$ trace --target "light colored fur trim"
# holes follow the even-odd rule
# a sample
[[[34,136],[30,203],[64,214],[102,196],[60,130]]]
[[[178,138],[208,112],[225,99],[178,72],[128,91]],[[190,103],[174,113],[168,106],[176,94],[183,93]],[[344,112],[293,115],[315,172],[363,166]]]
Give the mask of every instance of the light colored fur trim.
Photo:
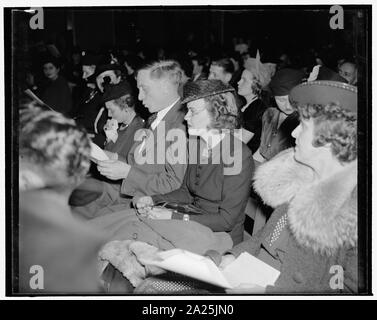
[[[312,249],[316,252],[324,254],[332,254],[339,248],[343,246],[355,246],[357,241],[357,163],[329,178],[316,183],[313,178],[313,172],[310,168],[295,161],[293,157],[293,149],[281,153],[258,169],[255,176],[254,187],[268,205],[275,207],[288,201],[288,218],[290,229],[299,243]]]
[[[293,155],[294,155],[293,148],[283,151],[270,160],[258,167],[255,173],[253,185],[256,191],[267,205],[275,208],[278,206],[291,200],[301,188],[309,183],[313,180],[313,173],[312,169],[295,161]]]

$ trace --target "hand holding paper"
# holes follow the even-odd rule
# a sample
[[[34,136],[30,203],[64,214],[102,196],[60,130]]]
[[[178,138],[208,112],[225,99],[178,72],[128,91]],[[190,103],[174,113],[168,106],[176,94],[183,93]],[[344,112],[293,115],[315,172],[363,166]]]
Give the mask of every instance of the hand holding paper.
[[[100,161],[109,160],[109,158],[103,150],[98,146],[92,142],[90,142],[91,148],[91,152],[90,157],[95,160],[100,160]],[[95,162],[97,161],[93,161]]]

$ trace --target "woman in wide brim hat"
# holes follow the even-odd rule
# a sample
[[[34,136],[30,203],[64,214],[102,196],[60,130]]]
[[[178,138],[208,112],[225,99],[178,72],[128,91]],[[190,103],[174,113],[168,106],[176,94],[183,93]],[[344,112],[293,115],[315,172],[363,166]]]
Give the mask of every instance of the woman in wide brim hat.
[[[258,168],[254,177],[254,188],[266,204],[272,206],[275,210],[265,226],[256,236],[232,249],[232,255],[225,256],[223,266],[232,261],[243,252],[247,251],[281,272],[274,284],[263,289],[266,293],[357,293],[359,289],[358,271],[357,246],[357,93],[356,87],[334,81],[314,81],[298,85],[290,93],[291,104],[300,113],[300,125],[291,133],[296,141],[296,147],[284,151]],[[341,279],[336,277],[336,272],[341,272]]]

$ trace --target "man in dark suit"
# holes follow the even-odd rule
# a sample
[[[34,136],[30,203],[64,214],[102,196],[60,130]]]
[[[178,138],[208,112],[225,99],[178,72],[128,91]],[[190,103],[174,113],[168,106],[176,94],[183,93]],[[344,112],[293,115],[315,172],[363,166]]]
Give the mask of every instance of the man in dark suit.
[[[186,161],[173,162],[168,160],[170,157],[174,158],[172,147],[174,141],[167,141],[166,136],[172,130],[179,132],[181,141],[186,145],[186,127],[183,123],[185,114],[181,104],[178,89],[181,81],[182,71],[178,63],[174,61],[163,61],[149,64],[139,69],[136,78],[139,91],[139,98],[152,115],[147,124],[148,129],[135,134],[135,142],[128,155],[127,162],[116,160],[98,161],[98,170],[104,176],[112,180],[123,180],[120,189],[105,183],[102,195],[96,200],[83,208],[76,208],[75,211],[82,213],[87,217],[94,217],[129,207],[130,197],[144,195],[164,194],[174,190],[181,186],[186,169]],[[143,161],[151,155],[153,161]],[[161,153],[164,157],[161,162]]]

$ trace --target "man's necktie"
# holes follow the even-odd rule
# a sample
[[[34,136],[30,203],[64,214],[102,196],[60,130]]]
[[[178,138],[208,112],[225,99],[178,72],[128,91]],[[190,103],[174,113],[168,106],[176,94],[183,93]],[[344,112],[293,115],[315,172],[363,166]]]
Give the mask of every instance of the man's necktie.
[[[157,117],[157,112],[155,113],[153,113],[148,119],[146,123],[145,128],[149,129],[151,128],[151,124],[154,122]]]

